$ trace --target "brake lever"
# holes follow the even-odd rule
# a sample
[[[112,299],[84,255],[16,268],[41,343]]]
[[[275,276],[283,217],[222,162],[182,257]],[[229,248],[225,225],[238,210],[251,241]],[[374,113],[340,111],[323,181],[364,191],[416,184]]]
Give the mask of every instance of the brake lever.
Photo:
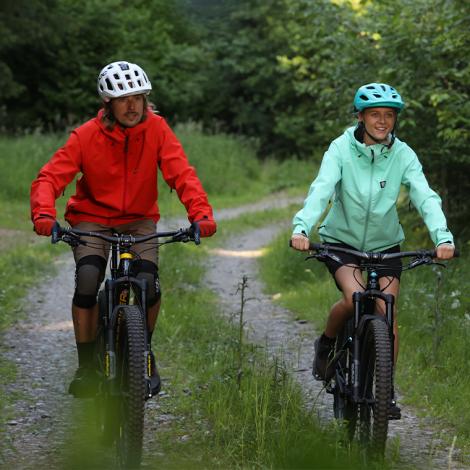
[[[86,241],[80,239],[79,237],[72,233],[65,233],[61,236],[61,240],[67,243],[72,247],[76,247],[80,245],[87,245]]]
[[[311,259],[318,259],[322,261],[326,259],[327,258],[329,258],[339,263],[341,263],[341,259],[339,257],[332,253],[330,253],[326,251],[322,251],[322,252],[307,256],[304,261]]]

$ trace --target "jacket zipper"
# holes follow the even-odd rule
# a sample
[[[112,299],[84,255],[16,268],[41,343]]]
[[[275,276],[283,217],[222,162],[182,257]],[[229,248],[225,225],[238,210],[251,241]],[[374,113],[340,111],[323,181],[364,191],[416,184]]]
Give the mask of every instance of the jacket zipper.
[[[124,188],[123,193],[122,210],[122,214],[125,215],[126,202],[127,190],[127,182],[128,174],[127,176],[128,164],[128,142],[129,138],[126,134],[124,146]]]
[[[370,177],[369,184],[369,196],[367,209],[366,213],[366,217],[364,225],[364,232],[361,250],[364,250],[365,243],[368,225],[372,200],[372,185],[374,169],[375,154],[373,149],[371,149],[372,158],[371,163]]]

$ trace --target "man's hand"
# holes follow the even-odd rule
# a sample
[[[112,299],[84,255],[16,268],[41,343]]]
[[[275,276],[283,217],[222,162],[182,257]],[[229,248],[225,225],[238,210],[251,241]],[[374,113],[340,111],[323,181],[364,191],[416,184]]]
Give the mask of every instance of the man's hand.
[[[199,228],[201,238],[202,237],[209,237],[213,235],[216,231],[217,230],[217,226],[214,220],[212,220],[206,217],[203,218],[193,222],[193,225],[197,224]]]
[[[308,251],[310,242],[308,237],[306,235],[300,234],[293,234],[291,238],[291,244],[292,248],[293,248],[300,251]]]
[[[55,223],[55,219],[49,216],[39,216],[34,222],[34,228],[35,232],[39,235],[46,236],[50,236],[52,232],[52,229]]]
[[[443,243],[437,247],[436,250],[436,256],[438,260],[444,260],[452,258],[454,255],[455,250],[455,246],[453,244],[449,243]]]

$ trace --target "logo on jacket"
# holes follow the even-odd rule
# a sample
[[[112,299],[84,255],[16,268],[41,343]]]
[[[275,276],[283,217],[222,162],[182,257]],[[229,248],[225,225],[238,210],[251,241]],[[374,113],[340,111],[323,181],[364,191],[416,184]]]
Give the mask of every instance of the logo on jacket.
[[[380,181],[380,187],[383,189],[386,185],[386,181]]]

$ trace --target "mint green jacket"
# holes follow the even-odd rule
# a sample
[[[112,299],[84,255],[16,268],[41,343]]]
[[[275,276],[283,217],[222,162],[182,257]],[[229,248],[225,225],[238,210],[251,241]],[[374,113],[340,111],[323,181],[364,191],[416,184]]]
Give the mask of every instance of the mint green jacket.
[[[319,172],[311,186],[303,207],[293,218],[294,233],[309,233],[316,224],[332,198],[332,205],[319,230],[321,241],[336,243],[342,242],[362,251],[380,251],[401,243],[405,237],[398,217],[396,205],[401,185],[405,185],[409,190],[411,202],[421,215],[436,246],[445,242],[453,242],[453,237],[447,226],[446,219],[441,208],[441,199],[429,186],[415,152],[405,143],[396,138],[391,148],[381,144],[367,146],[357,141],[354,135],[354,126],[345,131],[343,135],[333,141],[323,158]]]

